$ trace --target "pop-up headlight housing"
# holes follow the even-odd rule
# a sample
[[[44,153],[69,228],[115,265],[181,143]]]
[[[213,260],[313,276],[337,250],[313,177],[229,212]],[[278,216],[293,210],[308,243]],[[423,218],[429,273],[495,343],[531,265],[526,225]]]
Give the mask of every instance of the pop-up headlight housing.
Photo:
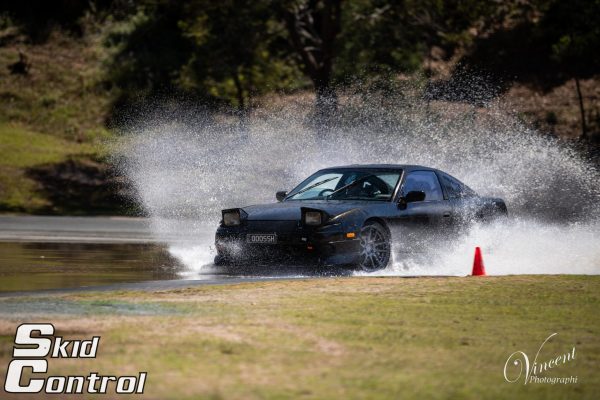
[[[235,209],[222,210],[222,224],[225,226],[237,226],[241,225],[243,219],[245,218],[246,214],[242,209],[237,208]]]
[[[322,213],[317,211],[309,211],[305,213],[304,217],[304,222],[306,225],[310,225],[315,226],[321,225],[322,221]]]
[[[308,226],[319,226],[323,224],[328,219],[328,215],[324,211],[302,207],[301,210],[301,220],[303,225]]]

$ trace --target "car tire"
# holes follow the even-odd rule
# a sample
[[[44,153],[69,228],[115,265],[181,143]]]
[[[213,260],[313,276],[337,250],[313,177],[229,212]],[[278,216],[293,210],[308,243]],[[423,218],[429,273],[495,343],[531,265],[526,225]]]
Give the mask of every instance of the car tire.
[[[386,268],[391,258],[391,236],[387,228],[380,223],[373,221],[368,221],[362,228],[360,234],[360,250],[358,266],[363,272],[374,272]]]

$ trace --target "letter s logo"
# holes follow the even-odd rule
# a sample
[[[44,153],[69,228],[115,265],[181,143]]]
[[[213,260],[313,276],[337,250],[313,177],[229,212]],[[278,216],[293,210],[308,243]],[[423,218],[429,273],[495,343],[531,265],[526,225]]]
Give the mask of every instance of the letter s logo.
[[[51,340],[47,338],[43,338],[31,337],[31,333],[35,331],[39,331],[41,335],[54,335],[54,328],[52,324],[22,324],[17,329],[15,339],[15,345],[35,345],[35,348],[13,348],[13,357],[17,358],[20,357],[37,357],[41,358],[47,356],[50,351],[50,348],[52,344]]]
[[[47,372],[47,360],[12,360],[8,367],[6,379],[4,387],[5,391],[9,393],[37,393],[42,390],[44,383],[44,379],[30,379],[28,386],[21,386],[20,382],[22,374],[24,368],[31,367],[34,373],[43,373]]]

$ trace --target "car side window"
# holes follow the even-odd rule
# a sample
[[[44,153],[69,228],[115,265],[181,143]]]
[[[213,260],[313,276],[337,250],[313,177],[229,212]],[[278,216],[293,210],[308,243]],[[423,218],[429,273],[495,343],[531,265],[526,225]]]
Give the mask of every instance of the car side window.
[[[442,174],[441,179],[449,198],[453,199],[471,196],[475,195],[475,192],[459,181],[446,174]]]
[[[426,193],[425,201],[430,201],[443,200],[443,193],[438,179],[436,175],[433,171],[413,171],[408,174],[403,185],[402,192],[402,196],[412,191],[422,191]]]

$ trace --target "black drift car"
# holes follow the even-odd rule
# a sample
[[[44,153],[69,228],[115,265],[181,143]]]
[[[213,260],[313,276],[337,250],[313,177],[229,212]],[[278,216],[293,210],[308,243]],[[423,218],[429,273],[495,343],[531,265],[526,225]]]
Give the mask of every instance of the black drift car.
[[[507,209],[503,199],[482,197],[453,177],[436,169],[413,165],[353,165],[323,169],[313,174],[289,192],[276,193],[277,203],[222,210],[222,219],[216,233],[215,244],[217,251],[215,265],[238,264],[262,260],[284,260],[288,258],[298,258],[324,265],[347,265],[367,271],[373,271],[385,268],[390,261],[392,240],[402,240],[395,234],[403,229],[455,235],[457,227],[474,220],[487,220],[506,215]]]

